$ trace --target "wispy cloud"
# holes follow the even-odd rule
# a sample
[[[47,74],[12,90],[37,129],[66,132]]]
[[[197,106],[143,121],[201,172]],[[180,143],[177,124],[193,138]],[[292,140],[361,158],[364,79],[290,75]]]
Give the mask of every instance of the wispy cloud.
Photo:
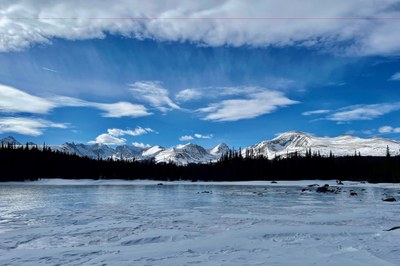
[[[91,107],[95,107],[106,112],[101,114],[104,117],[117,118],[124,117],[131,117],[133,118],[147,116],[153,114],[149,112],[148,112],[146,108],[142,105],[134,104],[127,102],[119,102],[115,103],[92,103],[87,106]]]
[[[211,134],[206,135],[198,134],[197,133],[193,135],[195,136],[193,137],[200,139],[212,139],[213,137],[213,135]]]
[[[55,123],[47,120],[34,118],[9,117],[0,118],[0,133],[16,133],[24,135],[37,136],[41,136],[46,128],[59,128],[64,129],[68,127],[68,125],[63,123]]]
[[[51,111],[51,110],[57,106],[52,102],[46,99],[31,95],[20,90],[8,86],[0,85],[0,112],[5,113],[26,113],[41,114],[45,114]]]
[[[181,102],[186,102],[193,101],[201,99],[216,99],[252,94],[263,91],[266,89],[258,86],[233,86],[231,87],[213,87],[191,88],[182,90],[175,95],[176,99]],[[273,78],[269,78],[270,82],[270,90],[280,90],[284,91],[293,85],[295,81],[291,80],[282,78]]]
[[[380,133],[385,134],[396,133],[400,133],[400,127],[384,126],[383,126],[378,129],[379,134]]]
[[[98,109],[104,111],[102,114],[103,117],[111,117],[115,118],[124,117],[138,117],[150,115],[153,113],[148,112],[145,106],[138,104],[134,104],[127,102],[105,103],[100,103],[87,101],[70,97],[60,96],[43,98],[29,94],[21,90],[8,86],[0,85],[0,113],[19,113],[42,114],[47,114],[56,108],[69,107],[89,107]]]
[[[53,69],[51,69],[46,67],[42,67],[43,70],[55,73],[59,73],[59,72]]]
[[[389,80],[394,81],[400,81],[400,72],[398,72],[394,74],[389,78]]]
[[[128,135],[133,136],[139,136],[141,135],[155,132],[153,129],[149,128],[143,128],[139,126],[132,130],[128,130],[130,129],[125,130],[116,128],[108,129],[107,132],[109,134],[117,137],[120,136]]]
[[[246,95],[244,95],[239,99],[230,99],[210,104],[206,107],[196,110],[201,113],[206,114],[203,118],[204,120],[219,121],[235,121],[243,119],[249,119],[273,112],[279,108],[298,103],[299,102],[287,98],[282,92],[250,87],[247,91]],[[234,87],[232,89],[226,92],[233,93],[233,94],[238,93]]]
[[[368,129],[364,130],[349,130],[344,133],[347,135],[358,135],[360,134],[365,135],[372,135],[377,131],[374,129]]]
[[[134,97],[140,100],[148,103],[152,106],[158,109],[163,112],[166,112],[172,109],[180,109],[180,107],[169,98],[169,92],[167,89],[163,88],[161,82],[155,81],[140,81],[129,85],[132,93]]]
[[[325,114],[330,112],[330,110],[322,109],[318,110],[308,111],[302,113],[302,115],[307,116],[314,115]]]
[[[134,104],[127,102],[105,103],[100,103],[87,101],[75,98],[62,96],[57,96],[59,97],[54,97],[49,100],[55,103],[57,107],[90,107],[105,111],[102,115],[104,117],[118,118],[123,117],[133,117],[131,118],[146,116],[153,114],[148,112],[145,106],[138,104]]]
[[[181,102],[186,102],[203,98],[204,96],[203,92],[198,89],[185,89],[176,94],[175,99]]]
[[[340,123],[343,122],[347,122],[359,120],[371,120],[392,112],[395,111],[400,110],[400,101],[395,103],[384,103],[364,105],[355,105],[342,108],[338,110],[332,114],[326,117],[327,120],[335,121]]]
[[[193,135],[185,135],[180,137],[179,140],[182,141],[187,141],[195,139],[211,139],[213,138],[213,134],[208,134],[206,135],[202,134],[196,133],[192,136]]]

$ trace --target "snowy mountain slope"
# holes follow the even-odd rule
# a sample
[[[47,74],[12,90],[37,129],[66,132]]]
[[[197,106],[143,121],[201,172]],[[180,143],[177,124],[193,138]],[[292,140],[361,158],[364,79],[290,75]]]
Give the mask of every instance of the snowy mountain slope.
[[[146,150],[142,152],[142,156],[145,158],[150,158],[154,157],[160,153],[161,152],[165,150],[166,149],[160,146],[153,146],[151,147]]]
[[[128,160],[139,159],[142,157],[142,153],[147,149],[129,145],[120,145],[122,146],[117,146],[113,152],[112,157],[114,159],[124,159]]]
[[[192,143],[187,143],[189,144],[180,145],[162,151],[158,153],[155,157],[156,162],[172,162],[179,165],[185,165],[189,163],[206,163],[211,161],[215,161],[220,158],[215,155],[210,154],[207,150],[200,146]]]
[[[262,155],[271,159],[277,156],[284,156],[296,152],[304,156],[306,152],[309,148],[313,152],[318,152],[324,156],[328,156],[331,152],[337,156],[353,155],[355,153],[359,153],[364,156],[385,156],[387,148],[388,146],[392,156],[399,154],[400,142],[388,139],[376,138],[366,139],[348,135],[330,138],[331,137],[317,137],[301,132],[292,131],[284,133],[269,141],[264,141],[246,148],[242,152],[243,155],[251,155],[255,156]]]
[[[219,144],[213,148],[209,150],[209,153],[216,156],[221,156],[228,153],[230,149],[229,148],[225,143],[220,143],[222,144]]]
[[[104,159],[112,157],[112,156],[115,152],[115,150],[107,145],[101,144],[88,145],[84,144],[69,143],[67,142],[60,146],[51,146],[50,148],[54,150],[57,150],[68,153],[73,154],[84,157],[85,156],[96,159],[98,158],[102,158]]]

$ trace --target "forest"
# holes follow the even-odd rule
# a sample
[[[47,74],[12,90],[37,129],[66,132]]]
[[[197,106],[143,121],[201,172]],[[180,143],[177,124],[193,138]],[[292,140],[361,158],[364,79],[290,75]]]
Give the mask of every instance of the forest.
[[[390,156],[389,152],[384,156],[380,157],[362,156],[358,154],[342,157],[337,157],[332,154],[324,157],[317,153],[309,151],[303,156],[293,153],[281,158],[268,159],[261,156],[256,157],[247,155],[242,156],[240,151],[231,151],[227,154],[223,155],[219,161],[206,164],[192,164],[181,166],[170,163],[157,163],[153,160],[143,161],[100,159],[93,159],[51,150],[48,146],[41,148],[20,145],[20,146],[7,145],[0,147],[0,182],[13,181],[38,180],[44,178],[85,179],[145,179],[165,181],[185,180],[198,181],[239,181],[262,180],[329,180],[333,179],[342,180],[367,181],[372,183],[385,182],[400,183],[400,156]]]

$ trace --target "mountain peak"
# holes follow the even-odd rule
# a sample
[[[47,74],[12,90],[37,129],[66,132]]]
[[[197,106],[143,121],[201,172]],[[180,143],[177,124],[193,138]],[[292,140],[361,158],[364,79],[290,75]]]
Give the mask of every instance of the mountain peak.
[[[221,143],[219,144],[210,150],[210,153],[214,155],[222,155],[228,153],[230,149],[228,145],[224,143]]]
[[[10,136],[9,136],[7,137],[6,137],[0,140],[0,143],[7,144],[17,145],[21,145],[21,143],[17,141],[14,137]]]
[[[300,131],[288,131],[280,134],[276,137],[273,139],[279,139],[291,137],[303,136],[310,137],[311,135],[307,133]]]

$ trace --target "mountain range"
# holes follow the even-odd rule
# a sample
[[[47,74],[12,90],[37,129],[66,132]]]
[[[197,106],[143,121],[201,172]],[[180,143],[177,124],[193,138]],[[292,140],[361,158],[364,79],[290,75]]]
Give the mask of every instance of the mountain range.
[[[263,156],[270,159],[277,157],[284,157],[295,152],[301,155],[305,155],[307,151],[316,152],[323,156],[327,156],[331,153],[337,156],[341,156],[357,154],[364,156],[385,156],[388,151],[392,155],[398,155],[400,150],[400,141],[381,138],[363,138],[347,135],[336,137],[316,137],[310,134],[295,131],[292,131],[281,134],[272,140],[266,140],[256,144],[252,145],[241,150],[242,156]],[[49,146],[52,150],[56,150],[81,156],[85,156],[96,159],[101,158],[105,159],[112,158],[117,160],[121,159],[128,160],[147,160],[151,159],[157,162],[171,162],[180,165],[185,165],[189,163],[206,163],[216,161],[224,154],[228,153],[230,149],[226,144],[222,143],[210,149],[208,149],[196,144],[190,143],[167,148],[160,146],[153,146],[144,148],[131,145],[124,145],[113,147],[102,144],[85,144],[70,142],[59,145]],[[23,145],[13,137],[9,136],[0,140],[2,144]],[[32,146],[37,145],[29,141],[28,145]]]

